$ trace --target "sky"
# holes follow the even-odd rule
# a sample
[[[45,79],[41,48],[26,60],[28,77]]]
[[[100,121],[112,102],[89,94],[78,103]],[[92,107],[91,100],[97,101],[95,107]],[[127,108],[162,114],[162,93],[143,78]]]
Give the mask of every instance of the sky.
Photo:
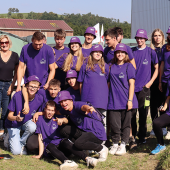
[[[32,11],[34,12],[38,12],[42,13],[46,11],[47,12],[53,12],[58,14],[62,14],[66,13],[70,14],[72,13],[76,14],[78,13],[82,14],[86,14],[91,12],[93,14],[104,17],[118,19],[122,22],[126,21],[131,24],[131,0],[8,0],[6,1],[2,1],[0,7],[0,14],[7,13],[9,8],[18,8],[20,13],[28,13]]]

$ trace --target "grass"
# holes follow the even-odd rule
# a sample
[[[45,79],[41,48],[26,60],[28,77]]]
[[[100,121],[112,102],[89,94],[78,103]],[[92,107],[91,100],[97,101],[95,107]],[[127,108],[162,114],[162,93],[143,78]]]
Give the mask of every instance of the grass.
[[[133,151],[129,151],[127,146],[127,152],[128,153],[123,156],[117,156],[109,155],[107,160],[104,162],[99,162],[95,168],[94,169],[97,170],[151,170],[165,170],[170,169],[170,151],[169,153],[170,147],[170,141],[166,140],[165,139],[165,143],[167,147],[167,149],[160,154],[156,155],[150,155],[151,150],[155,148],[157,143],[156,138],[153,138],[149,137],[149,132],[151,131],[152,127],[150,116],[148,116],[147,122],[148,130],[147,137],[148,135],[147,142],[145,145],[138,146],[138,148],[137,149]],[[59,169],[59,166],[61,162],[56,159],[52,160],[48,158],[44,158],[40,160],[34,159],[31,156],[33,155],[19,156],[14,156],[3,147],[3,142],[0,142],[0,154],[9,154],[14,157],[14,159],[8,160],[0,160],[0,170],[14,170],[12,169],[21,170],[37,170],[35,169],[44,170],[54,170]],[[73,158],[73,160],[79,164],[79,170],[83,169],[84,170],[93,169],[92,167],[87,168],[86,163],[81,160],[77,158]]]

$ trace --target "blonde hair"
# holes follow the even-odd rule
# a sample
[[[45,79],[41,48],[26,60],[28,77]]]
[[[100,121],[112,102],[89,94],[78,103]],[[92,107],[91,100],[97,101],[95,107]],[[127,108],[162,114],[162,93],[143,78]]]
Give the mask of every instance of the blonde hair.
[[[125,63],[129,63],[130,61],[128,54],[125,52],[124,64]],[[118,60],[116,56],[116,51],[114,54],[114,57],[111,62],[113,64],[117,63]]]
[[[73,61],[74,57],[73,52],[70,48],[70,52],[67,57],[63,65],[63,71],[65,71],[66,72],[70,70],[73,65]],[[78,51],[77,59],[76,68],[75,70],[78,71],[80,71],[80,69],[84,61],[84,57],[82,52],[82,48],[80,47]]]
[[[159,32],[162,36],[162,41],[159,45],[160,48],[162,48],[162,47],[165,43],[165,39],[163,31],[160,29],[156,29],[152,32],[151,37],[151,41],[150,46],[154,51],[155,49],[155,45],[154,36],[155,32]]]
[[[86,66],[86,70],[92,69],[90,70],[95,71],[94,60],[93,62],[93,57],[91,54],[88,58],[87,65]],[[98,64],[103,74],[105,74],[105,64],[103,56],[102,56],[100,60],[99,59]]]
[[[8,39],[9,43],[9,48],[13,47],[12,46],[12,42],[8,35],[1,35],[0,38],[0,43],[1,41],[1,40],[5,38]],[[1,49],[1,48],[0,47],[0,49]]]

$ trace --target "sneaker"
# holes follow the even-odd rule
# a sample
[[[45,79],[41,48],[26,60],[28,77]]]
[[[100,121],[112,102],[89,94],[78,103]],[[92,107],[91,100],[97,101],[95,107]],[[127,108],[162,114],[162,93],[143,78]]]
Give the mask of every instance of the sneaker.
[[[167,133],[165,137],[165,139],[168,139],[169,141],[170,137],[170,131],[167,131]]]
[[[4,139],[6,135],[6,133],[0,133],[0,141],[4,141]]]
[[[88,156],[86,160],[87,164],[87,167],[90,165],[94,167],[97,165],[98,160],[95,158],[89,157]]]
[[[8,150],[9,146],[9,133],[7,133],[4,139],[4,148],[5,146]]]
[[[105,145],[101,145],[103,146],[103,148],[99,153],[99,157],[98,161],[101,162],[102,162],[106,161],[108,154],[108,149]]]
[[[114,145],[110,147],[109,153],[113,155],[115,154],[118,148],[118,145]]]
[[[63,164],[61,165],[60,166],[60,170],[74,170],[78,168],[78,164],[77,164],[73,161],[69,160],[65,160]]]
[[[135,140],[132,140],[129,144],[129,148],[130,150],[138,148],[137,147],[137,142],[136,144]]]
[[[120,144],[122,145],[118,146],[118,148],[115,154],[115,155],[120,156],[125,154],[126,152],[126,145],[124,145]]]
[[[166,149],[166,146],[165,145],[163,146],[159,144],[157,144],[157,146],[153,151],[152,149],[151,154],[155,155],[156,154],[157,154]]]
[[[153,128],[151,132],[150,131],[150,136],[155,136],[155,134],[153,130]]]
[[[167,135],[167,131],[166,128],[162,128],[163,136],[166,136]]]
[[[20,155],[27,155],[27,151],[24,145],[21,149],[21,151]]]

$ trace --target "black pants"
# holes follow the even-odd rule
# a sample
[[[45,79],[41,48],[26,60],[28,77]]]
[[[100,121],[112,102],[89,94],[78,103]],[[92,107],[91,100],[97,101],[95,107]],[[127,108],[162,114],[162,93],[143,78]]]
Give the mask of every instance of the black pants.
[[[87,156],[82,150],[78,150],[68,139],[64,139],[60,142],[59,146],[58,144],[57,146],[51,143],[47,145],[46,149],[47,153],[50,153],[53,157],[59,159],[63,164],[65,160],[69,160],[68,159],[65,155],[63,151],[64,150],[66,150],[70,152],[79,157],[85,161],[85,159]]]
[[[121,137],[121,141],[128,143],[130,132],[131,115],[131,111],[123,110],[109,110],[108,113],[109,111],[109,116],[111,128],[112,139],[113,143],[118,144],[120,140]]]
[[[167,126],[170,125],[170,116],[165,113],[165,114],[162,115],[153,121],[153,128],[156,138],[157,136],[158,144],[163,145],[164,145],[163,135],[162,128]]]
[[[139,120],[139,132],[138,134],[139,140],[143,140],[146,136],[147,129],[147,125],[146,123],[148,112],[149,106],[145,106],[145,98],[149,98],[150,96],[150,89],[149,89],[145,87],[139,92],[137,92],[135,93],[138,101]],[[136,118],[137,110],[133,110],[132,114],[131,125],[132,129],[132,133],[135,138],[137,130]]]
[[[74,125],[75,126],[67,125],[60,131],[60,132],[63,137],[68,138],[73,141],[74,141],[74,143],[75,147],[79,149],[80,150],[94,150],[98,152],[102,150],[103,146],[101,144],[103,141],[99,139],[91,132],[85,132],[78,128]]]

